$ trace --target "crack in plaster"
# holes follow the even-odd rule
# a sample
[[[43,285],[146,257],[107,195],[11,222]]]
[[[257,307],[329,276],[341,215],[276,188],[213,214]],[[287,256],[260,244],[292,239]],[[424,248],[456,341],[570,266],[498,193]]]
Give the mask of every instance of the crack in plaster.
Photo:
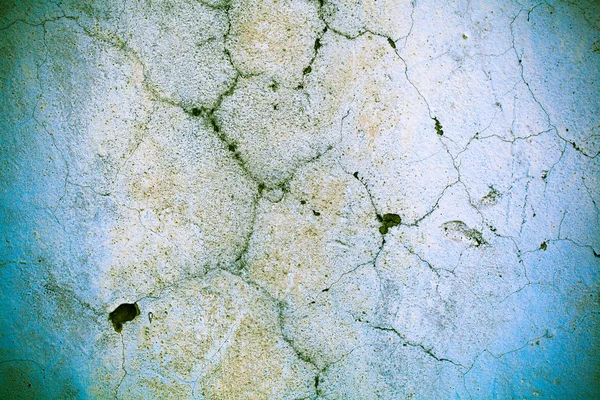
[[[293,339],[286,335],[284,311],[288,305],[272,296],[266,289],[249,279],[245,270],[244,259],[254,233],[259,202],[263,195],[263,190],[269,189],[252,174],[236,149],[236,144],[225,135],[214,114],[220,107],[224,98],[231,95],[236,88],[239,79],[255,75],[243,75],[232,60],[231,53],[226,44],[224,51],[230,63],[237,72],[229,88],[219,94],[217,101],[211,108],[202,107],[189,109],[163,95],[153,84],[147,73],[147,67],[136,53],[124,43],[115,42],[94,33],[80,25],[77,17],[67,16],[64,12],[61,17],[46,20],[38,24],[32,24],[24,20],[16,20],[0,30],[5,30],[19,22],[35,27],[42,26],[46,55],[37,72],[40,88],[43,92],[39,71],[47,61],[48,51],[46,40],[46,23],[66,19],[74,22],[89,36],[122,50],[128,58],[141,67],[143,72],[143,86],[153,100],[183,109],[189,115],[202,117],[206,124],[221,141],[244,172],[258,187],[258,192],[254,194],[251,228],[245,239],[243,247],[236,258],[234,266],[217,267],[239,277],[247,284],[257,289],[270,300],[277,310],[281,336],[300,360],[312,365],[316,372],[314,388],[316,397],[321,397],[320,378],[332,364],[339,362],[353,352],[355,348],[335,362],[319,370],[315,361],[297,349]],[[318,55],[321,39],[328,30],[347,39],[353,40],[367,33],[386,39],[404,66],[404,74],[407,81],[414,89],[427,107],[429,117],[435,122],[434,126],[457,174],[456,181],[449,184],[443,189],[432,208],[411,224],[401,223],[400,226],[415,228],[438,209],[440,202],[448,190],[456,185],[460,184],[467,195],[471,207],[481,216],[483,223],[491,226],[490,221],[485,218],[470,194],[468,188],[461,179],[460,166],[456,161],[474,140],[484,140],[494,137],[512,144],[553,131],[557,137],[564,142],[564,147],[559,158],[548,171],[547,178],[551,174],[555,167],[562,159],[569,144],[575,151],[588,158],[594,159],[600,152],[594,155],[585,153],[576,143],[563,137],[552,123],[550,116],[535,94],[533,89],[526,79],[522,59],[523,54],[519,54],[515,45],[515,22],[522,12],[527,11],[527,18],[540,3],[528,9],[522,7],[510,23],[512,47],[499,54],[482,54],[478,56],[493,57],[502,56],[512,49],[519,62],[520,74],[522,81],[533,99],[543,112],[549,127],[543,131],[523,137],[514,137],[509,140],[496,134],[481,136],[491,125],[496,114],[492,118],[486,128],[472,136],[467,143],[456,155],[452,155],[445,140],[453,140],[439,134],[442,129],[441,124],[434,114],[426,98],[409,76],[409,67],[397,45],[398,41],[404,41],[403,48],[407,44],[415,23],[414,16],[416,4],[411,2],[411,24],[408,34],[395,40],[384,35],[370,31],[365,28],[357,36],[350,36],[331,28],[325,19],[323,8],[325,1],[321,0],[319,4],[319,16],[326,27],[317,36],[312,57],[304,71],[304,76],[311,73],[313,63]],[[400,339],[404,345],[421,349],[425,354],[439,362],[445,362],[466,370],[462,375],[466,390],[465,377],[473,368],[480,356],[486,352],[496,359],[501,361],[504,356],[520,351],[530,344],[542,338],[551,338],[548,333],[530,340],[520,347],[500,354],[495,354],[486,348],[475,357],[469,367],[434,353],[433,349],[421,344],[407,341],[405,335],[393,328],[374,325],[370,325],[373,329],[392,333]],[[59,204],[66,195],[68,185],[83,187],[91,190],[99,196],[110,196],[111,193],[98,192],[91,186],[85,186],[69,181],[69,161],[56,143],[56,139],[36,117],[35,112],[38,106],[39,98],[33,108],[31,117],[52,139],[53,145],[61,155],[66,166],[66,174],[63,193],[58,202]],[[381,234],[381,244],[372,260],[358,265],[345,272],[323,291],[328,291],[343,278],[365,266],[372,265],[378,277],[382,294],[382,279],[376,263],[386,244],[385,235]],[[580,247],[590,249],[596,258],[600,257],[592,246],[562,236],[562,226],[568,211],[564,211],[560,222],[556,239],[547,239],[548,243],[566,241]],[[517,251],[518,258],[523,267],[527,283],[504,298],[501,303],[511,296],[536,283],[529,280],[526,267],[521,258],[521,251],[515,238],[493,232],[496,237],[511,239]],[[294,178],[297,171],[337,148],[332,144],[323,152],[298,166],[289,177],[278,186],[285,196],[288,183]],[[420,254],[407,244],[401,243],[410,254],[415,256],[439,278],[442,270],[455,276],[454,269],[436,268]],[[180,283],[203,278],[203,274],[196,276],[188,276],[158,289],[158,295],[147,294],[139,299],[151,298],[155,299],[160,298],[165,290],[175,289]],[[365,190],[373,209],[376,218],[381,218],[370,189],[357,173],[345,172],[359,181]],[[225,42],[231,30],[230,5],[216,6],[201,2],[205,7],[223,11],[227,14],[228,28],[224,36]],[[115,397],[118,397],[120,387],[127,375],[124,338],[121,334],[123,375],[115,389]],[[118,168],[112,181],[113,184],[144,139],[143,136]],[[528,203],[530,179],[525,186],[525,205],[521,216],[520,235],[527,220],[525,209]],[[590,188],[584,184],[598,215],[598,207],[592,196]],[[138,209],[131,209],[137,212],[142,226],[160,236],[165,237],[144,225]],[[44,371],[40,365],[31,360],[9,360],[1,362],[20,361],[33,362]],[[64,290],[57,286],[49,285],[54,290]],[[85,304],[73,294],[72,296],[81,304]],[[538,248],[524,253],[543,250]],[[151,113],[145,124],[153,117]],[[94,314],[99,313],[90,307]]]

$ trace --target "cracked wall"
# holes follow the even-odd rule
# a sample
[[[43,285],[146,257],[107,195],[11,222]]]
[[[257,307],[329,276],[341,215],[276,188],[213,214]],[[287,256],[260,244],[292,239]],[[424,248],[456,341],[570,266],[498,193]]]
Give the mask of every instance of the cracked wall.
[[[291,0],[3,1],[0,5],[1,116],[0,121],[0,303],[0,398],[388,399],[415,398],[599,398],[600,155],[600,9],[594,1],[455,1]]]

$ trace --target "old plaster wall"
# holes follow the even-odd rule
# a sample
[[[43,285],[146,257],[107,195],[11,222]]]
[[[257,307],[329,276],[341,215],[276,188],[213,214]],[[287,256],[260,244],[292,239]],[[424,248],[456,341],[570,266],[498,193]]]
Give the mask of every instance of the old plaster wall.
[[[272,0],[0,0],[0,398],[390,399],[495,398],[600,398],[600,211],[600,3],[593,1]],[[108,315],[125,302],[135,312],[117,333]]]

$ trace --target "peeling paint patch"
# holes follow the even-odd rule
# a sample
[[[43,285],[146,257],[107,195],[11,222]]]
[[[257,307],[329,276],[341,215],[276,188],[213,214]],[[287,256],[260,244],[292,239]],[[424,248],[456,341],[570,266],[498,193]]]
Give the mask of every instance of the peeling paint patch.
[[[483,239],[483,235],[478,231],[474,229],[470,229],[464,222],[460,221],[451,221],[444,223],[441,227],[445,236],[450,239],[456,241],[461,241],[471,246],[478,247],[488,243]]]

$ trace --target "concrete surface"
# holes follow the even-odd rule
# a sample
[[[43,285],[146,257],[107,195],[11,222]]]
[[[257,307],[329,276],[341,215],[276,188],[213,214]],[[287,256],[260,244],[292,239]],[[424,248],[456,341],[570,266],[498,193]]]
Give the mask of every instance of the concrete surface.
[[[239,399],[600,399],[600,3],[590,0],[564,1],[252,0],[1,0],[0,11],[0,398]],[[108,314],[121,307],[115,331]]]

